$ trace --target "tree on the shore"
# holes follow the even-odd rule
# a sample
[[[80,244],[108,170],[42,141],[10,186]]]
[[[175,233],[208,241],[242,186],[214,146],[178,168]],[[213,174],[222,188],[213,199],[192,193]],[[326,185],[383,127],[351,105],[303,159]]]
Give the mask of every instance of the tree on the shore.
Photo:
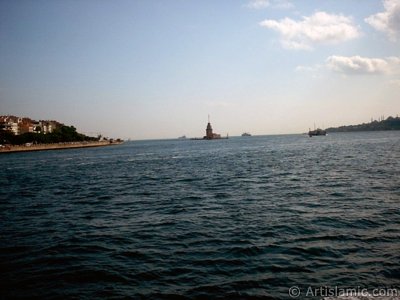
[[[37,144],[46,143],[52,143],[73,142],[92,141],[96,141],[99,139],[95,137],[90,137],[83,134],[77,132],[75,126],[66,126],[64,125],[57,128],[52,132],[46,134],[36,131],[37,128],[35,128],[35,132],[30,132],[19,135],[15,135],[12,131],[0,130],[0,144],[7,144],[20,145],[28,143],[33,143]]]
[[[375,120],[370,122],[371,123],[365,123],[357,125],[339,126],[341,127],[334,128],[330,128],[326,129],[326,131],[331,132],[342,132],[363,131],[368,131],[389,130],[400,130],[400,118],[398,117],[395,118],[390,116],[385,120],[383,120],[383,119],[379,121]]]

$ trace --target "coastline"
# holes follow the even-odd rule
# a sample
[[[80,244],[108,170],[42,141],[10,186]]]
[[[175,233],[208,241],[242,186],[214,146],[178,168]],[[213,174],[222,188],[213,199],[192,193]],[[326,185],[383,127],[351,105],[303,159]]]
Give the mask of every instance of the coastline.
[[[78,148],[101,147],[106,146],[119,145],[123,143],[123,142],[98,141],[94,142],[89,142],[66,142],[50,144],[18,145],[8,145],[0,148],[0,153],[6,153],[25,152],[38,151],[53,150],[74,149]]]

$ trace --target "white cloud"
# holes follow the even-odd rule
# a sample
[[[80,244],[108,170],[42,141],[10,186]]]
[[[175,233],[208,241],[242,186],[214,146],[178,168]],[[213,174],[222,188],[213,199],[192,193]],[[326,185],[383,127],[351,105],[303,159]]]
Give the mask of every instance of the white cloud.
[[[348,74],[389,74],[398,73],[400,70],[400,57],[376,58],[370,58],[358,56],[347,57],[343,56],[329,56],[326,64],[327,68],[333,71]]]
[[[253,0],[247,4],[247,7],[255,9],[262,9],[267,7],[271,5],[270,4],[269,0]]]
[[[372,26],[376,30],[383,32],[388,36],[391,41],[396,41],[400,35],[400,0],[383,0],[384,10],[385,11],[372,15],[365,19],[365,22]]]
[[[294,4],[292,2],[284,0],[275,0],[273,6],[273,7],[281,9],[290,9],[294,8]]]
[[[294,7],[294,6],[290,1],[286,0],[251,0],[246,6],[253,9],[264,9],[268,7],[270,7],[282,9],[290,9]]]
[[[279,21],[267,19],[260,23],[261,26],[277,31],[281,36],[281,42],[284,48],[295,49],[308,50],[312,49],[315,44],[334,44],[357,38],[360,34],[359,30],[353,23],[351,17],[341,15],[329,14],[325,12],[317,12],[308,17],[304,16],[299,22],[289,18],[285,18]]]

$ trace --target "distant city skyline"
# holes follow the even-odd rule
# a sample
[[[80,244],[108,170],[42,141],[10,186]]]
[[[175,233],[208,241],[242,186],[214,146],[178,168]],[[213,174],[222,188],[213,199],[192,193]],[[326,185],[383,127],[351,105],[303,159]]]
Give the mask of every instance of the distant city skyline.
[[[76,127],[80,133],[100,133],[106,136],[136,139],[176,138],[180,136],[203,137],[209,114],[214,131],[232,136],[248,132],[254,135],[271,134],[302,133],[315,125],[326,128],[368,122],[373,118],[396,116],[400,111],[400,0],[334,1],[243,0],[239,1],[113,1],[73,0],[57,1],[0,1],[0,115],[25,116],[34,119],[51,119]]]

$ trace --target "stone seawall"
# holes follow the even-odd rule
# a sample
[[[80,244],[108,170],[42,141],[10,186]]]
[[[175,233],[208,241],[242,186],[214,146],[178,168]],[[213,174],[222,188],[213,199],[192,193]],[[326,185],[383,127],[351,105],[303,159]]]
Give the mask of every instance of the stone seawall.
[[[24,152],[29,151],[55,150],[68,149],[78,148],[95,147],[108,146],[122,144],[122,142],[114,142],[110,143],[109,141],[102,141],[98,142],[67,142],[63,143],[43,144],[19,145],[4,145],[0,147],[0,153]]]

